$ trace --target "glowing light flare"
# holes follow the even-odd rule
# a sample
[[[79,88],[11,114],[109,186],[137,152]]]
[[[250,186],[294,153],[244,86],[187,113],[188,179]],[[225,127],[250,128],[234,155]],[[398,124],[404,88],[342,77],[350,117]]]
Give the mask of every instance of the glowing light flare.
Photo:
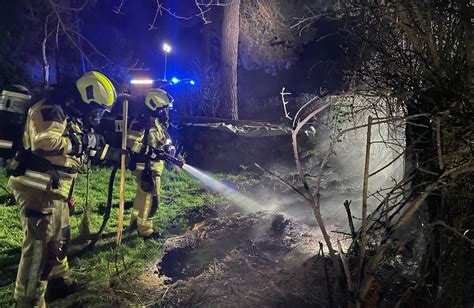
[[[174,84],[181,83],[187,83],[193,85],[195,85],[196,84],[194,80],[188,78],[182,79],[176,78],[178,77],[174,77],[169,81],[172,81],[170,82]]]
[[[129,82],[132,84],[143,85],[149,85],[153,84],[154,81],[151,79],[133,79]]]
[[[167,53],[170,53],[172,48],[171,47],[169,44],[165,43],[163,45],[163,51]]]

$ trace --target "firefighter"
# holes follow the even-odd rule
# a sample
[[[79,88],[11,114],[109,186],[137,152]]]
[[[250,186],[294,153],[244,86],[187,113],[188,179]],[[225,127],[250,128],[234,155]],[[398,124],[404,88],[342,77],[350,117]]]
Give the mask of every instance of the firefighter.
[[[66,255],[71,235],[68,203],[71,199],[74,183],[78,169],[87,159],[87,153],[95,149],[99,157],[103,158],[107,155],[102,137],[92,130],[99,122],[105,111],[110,111],[116,99],[115,88],[108,78],[99,72],[92,71],[87,73],[75,82],[57,86],[29,109],[23,135],[23,150],[15,157],[18,163],[9,182],[13,190],[17,202],[20,206],[24,233],[20,262],[17,275],[14,296],[19,307],[45,307],[45,292],[47,300],[63,297],[85,287],[73,279],[69,269]]]
[[[131,220],[129,230],[137,229],[140,236],[146,239],[162,237],[160,233],[154,231],[153,226],[153,217],[158,209],[160,194],[161,178],[164,168],[164,162],[162,157],[158,153],[163,152],[174,156],[176,151],[167,132],[168,124],[168,110],[172,101],[168,94],[163,89],[151,89],[146,96],[145,101],[145,112],[139,114],[135,119],[131,121],[128,131],[128,135],[127,146],[131,153],[131,159],[130,168],[136,180],[137,186],[137,191],[134,200]]]

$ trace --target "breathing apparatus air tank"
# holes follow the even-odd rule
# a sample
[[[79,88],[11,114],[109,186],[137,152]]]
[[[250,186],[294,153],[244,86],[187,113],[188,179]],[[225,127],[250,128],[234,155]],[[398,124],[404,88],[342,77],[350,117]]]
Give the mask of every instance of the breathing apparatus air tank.
[[[2,91],[0,99],[0,165],[4,166],[7,160],[15,156],[16,152],[22,145],[22,137],[26,118],[28,110],[31,104],[31,96],[30,92],[26,87],[19,85],[12,85],[7,87]]]

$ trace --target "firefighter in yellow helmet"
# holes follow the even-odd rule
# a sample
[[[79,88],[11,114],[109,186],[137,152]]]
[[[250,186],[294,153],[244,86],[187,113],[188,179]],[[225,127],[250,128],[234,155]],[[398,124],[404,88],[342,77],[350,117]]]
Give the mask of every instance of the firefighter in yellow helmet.
[[[90,149],[97,149],[101,156],[105,156],[103,138],[93,132],[93,127],[98,124],[104,112],[111,109],[116,99],[116,93],[114,87],[108,78],[99,72],[90,71],[76,81],[57,86],[29,109],[23,135],[23,148],[16,156],[17,166],[12,172],[10,183],[17,201],[21,208],[24,237],[14,294],[18,307],[45,307],[45,294],[47,300],[65,296],[82,288],[72,277],[69,269],[66,255],[70,237],[69,210],[68,206],[78,169],[84,162]]]
[[[131,159],[130,168],[136,179],[137,185],[137,191],[134,200],[131,220],[130,225],[130,229],[138,228],[138,234],[145,238],[159,238],[161,235],[153,230],[153,217],[158,209],[160,192],[161,177],[164,167],[164,162],[160,157],[156,155],[156,151],[162,151],[173,156],[175,155],[175,149],[167,132],[168,122],[168,110],[172,101],[171,97],[163,89],[151,89],[146,96],[145,101],[145,111],[131,121],[128,131],[128,138],[127,145],[132,155]]]

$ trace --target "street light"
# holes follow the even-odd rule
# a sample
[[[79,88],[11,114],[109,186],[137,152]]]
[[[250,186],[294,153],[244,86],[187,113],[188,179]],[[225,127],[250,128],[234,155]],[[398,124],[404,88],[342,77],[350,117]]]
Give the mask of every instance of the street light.
[[[167,64],[167,56],[169,52],[170,54],[171,50],[171,46],[169,44],[165,43],[163,45],[163,50],[165,53],[164,70],[164,80],[168,79],[166,78]]]

